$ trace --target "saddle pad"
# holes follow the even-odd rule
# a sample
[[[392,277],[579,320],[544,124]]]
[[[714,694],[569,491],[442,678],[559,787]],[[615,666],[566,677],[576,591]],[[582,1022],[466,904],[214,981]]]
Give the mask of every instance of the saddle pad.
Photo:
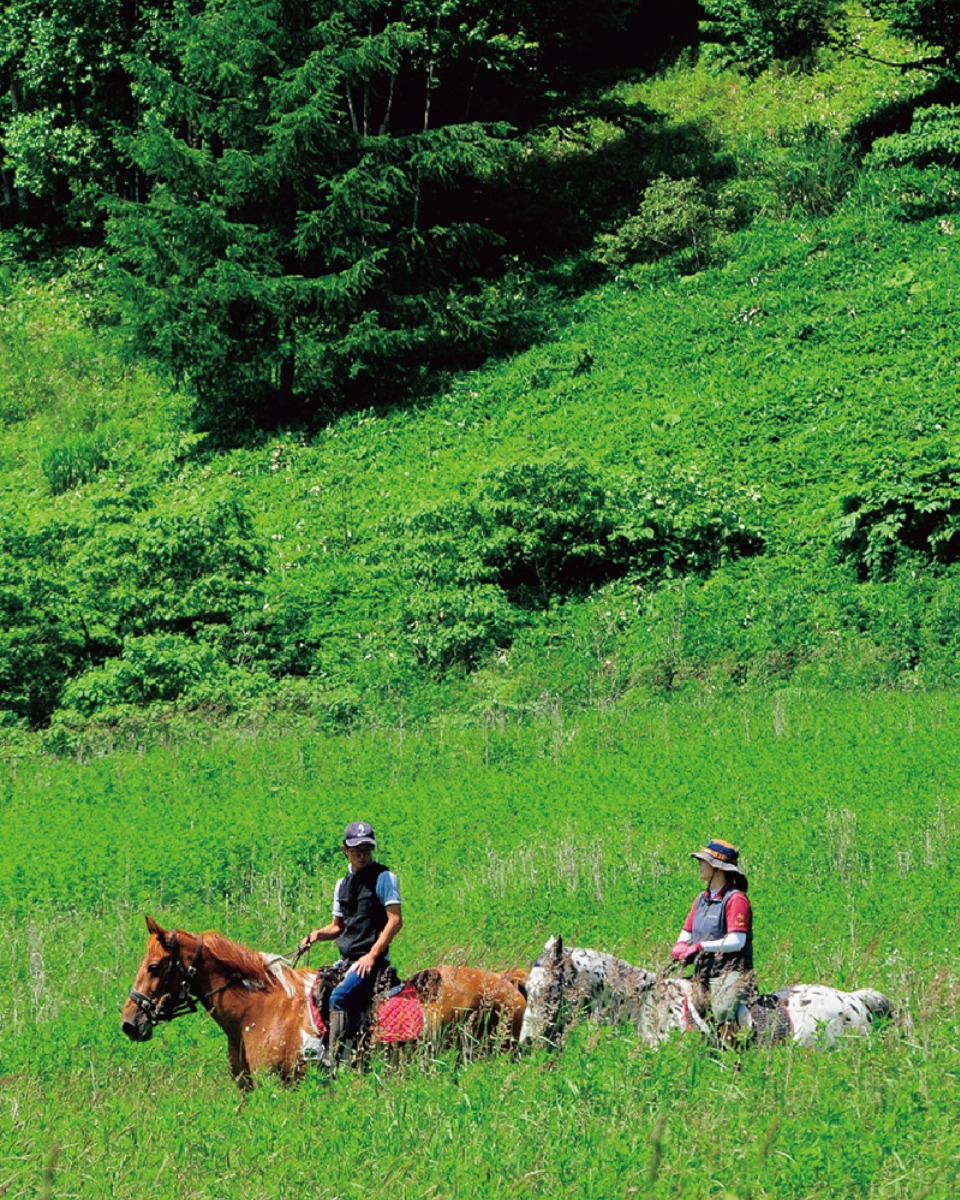
[[[386,998],[377,1008],[373,1028],[373,1043],[394,1043],[414,1040],[420,1036],[424,1027],[424,1015],[423,1008],[416,990],[411,984],[405,984],[397,991]]]
[[[794,1027],[786,1003],[786,993],[775,993],[761,996],[749,1006],[755,1037],[758,1043],[766,1046],[793,1039]]]

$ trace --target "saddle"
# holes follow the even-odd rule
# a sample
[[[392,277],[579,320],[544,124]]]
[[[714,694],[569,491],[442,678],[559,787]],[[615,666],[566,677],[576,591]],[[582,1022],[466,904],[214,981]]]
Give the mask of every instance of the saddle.
[[[756,996],[747,1003],[741,1003],[738,1023],[742,1037],[763,1046],[769,1046],[792,1040],[794,1032],[794,1026],[788,1008],[789,988],[784,988],[775,992]],[[705,992],[695,988],[689,1002],[703,1026],[709,1023],[708,1009]],[[696,1024],[687,1017],[688,1028],[697,1028]]]
[[[752,1037],[757,1043],[766,1046],[792,1040],[794,1028],[787,1005],[789,989],[783,989],[774,993],[761,995],[747,1006],[752,1025]]]
[[[369,1004],[357,1018],[356,1038],[364,1038],[374,1026],[375,1015],[379,1006],[401,983],[399,976],[391,964],[387,963],[379,968]],[[319,969],[310,996],[311,1003],[319,1014],[325,1028],[329,1028],[330,995],[347,975],[350,964],[334,964]]]

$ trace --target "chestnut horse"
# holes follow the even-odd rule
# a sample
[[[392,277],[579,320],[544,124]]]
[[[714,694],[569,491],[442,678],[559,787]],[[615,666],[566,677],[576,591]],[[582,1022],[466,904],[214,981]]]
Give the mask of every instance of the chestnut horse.
[[[133,1041],[149,1041],[156,1026],[199,1007],[205,1009],[227,1035],[229,1066],[240,1089],[249,1090],[260,1071],[275,1071],[286,1082],[300,1080],[308,1062],[324,1060],[323,1025],[309,998],[318,972],[305,968],[295,969],[280,957],[262,954],[212,931],[199,934],[164,928],[147,916],[148,944],[120,1020],[123,1032]],[[463,1028],[473,1036],[495,1036],[497,1044],[509,1049],[517,1045],[526,1005],[522,989],[527,972],[492,973],[466,967],[442,966],[419,972],[406,986],[407,995],[419,998],[423,1018],[383,1038],[391,1042],[405,1037],[404,1028],[440,1044]]]

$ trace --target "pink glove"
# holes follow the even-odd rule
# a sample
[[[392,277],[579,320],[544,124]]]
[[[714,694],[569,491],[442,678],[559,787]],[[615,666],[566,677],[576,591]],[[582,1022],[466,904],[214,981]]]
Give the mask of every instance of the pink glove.
[[[699,953],[702,948],[702,942],[688,943],[684,945],[683,950],[682,960],[685,964],[693,961]]]
[[[690,943],[678,940],[672,948],[670,953],[672,958],[676,961],[685,961]]]

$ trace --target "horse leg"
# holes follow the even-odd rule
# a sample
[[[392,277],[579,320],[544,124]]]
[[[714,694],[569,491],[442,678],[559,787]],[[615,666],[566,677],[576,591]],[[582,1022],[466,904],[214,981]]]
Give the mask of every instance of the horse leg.
[[[247,1093],[253,1088],[253,1079],[242,1040],[235,1041],[231,1039],[228,1044],[228,1059],[232,1075],[237,1085],[243,1093]]]

